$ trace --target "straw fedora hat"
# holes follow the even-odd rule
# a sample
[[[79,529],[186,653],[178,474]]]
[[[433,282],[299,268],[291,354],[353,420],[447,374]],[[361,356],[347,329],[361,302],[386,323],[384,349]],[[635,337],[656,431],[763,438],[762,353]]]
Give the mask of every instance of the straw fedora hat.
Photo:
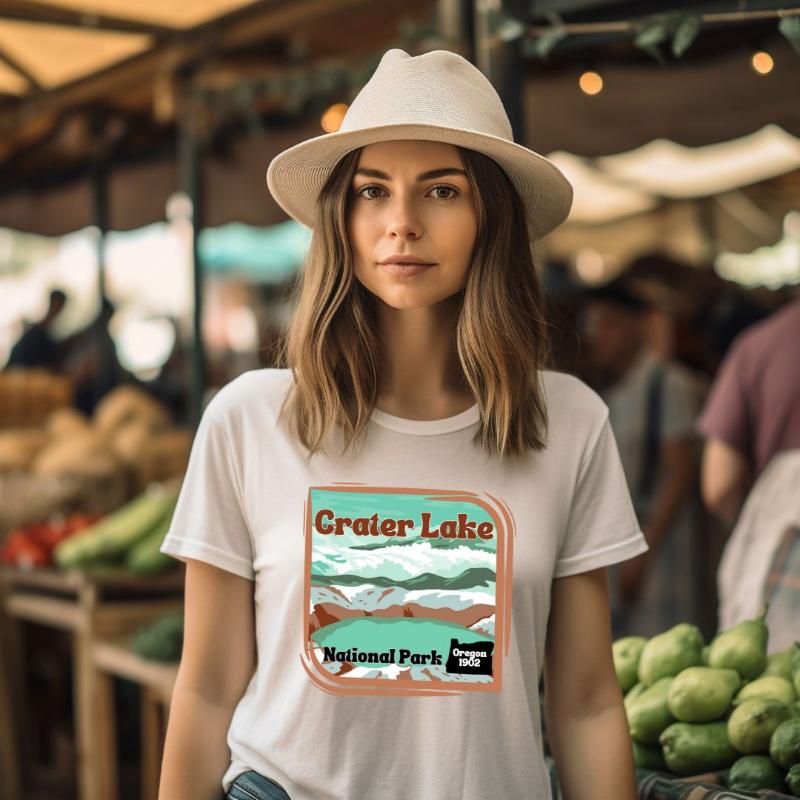
[[[435,50],[413,57],[402,49],[394,48],[384,53],[374,73],[351,103],[338,131],[311,138],[282,151],[270,161],[266,174],[267,185],[273,197],[289,216],[307,227],[314,227],[317,196],[339,159],[356,148],[380,141],[418,139],[446,142],[481,152],[495,161],[505,170],[526,207],[529,232],[533,241],[544,237],[565,220],[571,208],[573,187],[555,165],[545,157],[514,142],[512,129],[502,101],[493,86],[480,70],[459,54],[444,50]]]

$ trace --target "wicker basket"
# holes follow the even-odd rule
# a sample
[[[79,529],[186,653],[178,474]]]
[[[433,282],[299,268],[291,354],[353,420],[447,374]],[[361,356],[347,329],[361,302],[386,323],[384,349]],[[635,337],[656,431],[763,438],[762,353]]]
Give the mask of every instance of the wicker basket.
[[[56,374],[43,369],[10,368],[0,372],[0,428],[36,426],[43,423],[53,409],[70,405],[73,399],[74,389],[72,382],[68,377]]]

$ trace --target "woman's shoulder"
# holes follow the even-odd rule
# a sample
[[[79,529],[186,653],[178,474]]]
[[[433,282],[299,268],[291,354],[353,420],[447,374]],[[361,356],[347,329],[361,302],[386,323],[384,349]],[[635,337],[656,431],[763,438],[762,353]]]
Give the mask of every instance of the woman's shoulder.
[[[570,373],[553,370],[541,370],[540,375],[546,399],[549,414],[573,415],[577,413],[583,416],[593,416],[604,418],[608,411],[607,405],[598,393],[581,379]]]
[[[557,449],[566,448],[581,451],[587,442],[595,441],[609,417],[608,406],[599,394],[582,380],[572,374],[550,370],[543,370],[540,374],[546,400],[548,419],[549,440],[551,444],[559,443]]]

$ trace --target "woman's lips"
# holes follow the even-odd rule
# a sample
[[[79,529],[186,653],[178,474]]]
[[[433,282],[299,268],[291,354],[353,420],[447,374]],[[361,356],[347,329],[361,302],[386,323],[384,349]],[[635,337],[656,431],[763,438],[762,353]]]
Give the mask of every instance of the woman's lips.
[[[379,265],[390,274],[396,277],[407,277],[416,275],[436,265],[434,264],[414,264],[388,263]]]

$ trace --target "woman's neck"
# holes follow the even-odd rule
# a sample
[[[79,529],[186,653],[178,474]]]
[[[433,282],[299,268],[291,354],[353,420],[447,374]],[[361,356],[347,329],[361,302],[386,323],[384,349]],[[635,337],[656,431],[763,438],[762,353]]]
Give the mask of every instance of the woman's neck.
[[[416,309],[399,309],[383,306],[378,316],[379,332],[383,348],[382,371],[377,403],[379,409],[394,415],[414,419],[437,419],[452,416],[472,406],[475,401],[465,382],[459,365],[455,341],[455,320],[452,309],[444,302],[435,305]]]

